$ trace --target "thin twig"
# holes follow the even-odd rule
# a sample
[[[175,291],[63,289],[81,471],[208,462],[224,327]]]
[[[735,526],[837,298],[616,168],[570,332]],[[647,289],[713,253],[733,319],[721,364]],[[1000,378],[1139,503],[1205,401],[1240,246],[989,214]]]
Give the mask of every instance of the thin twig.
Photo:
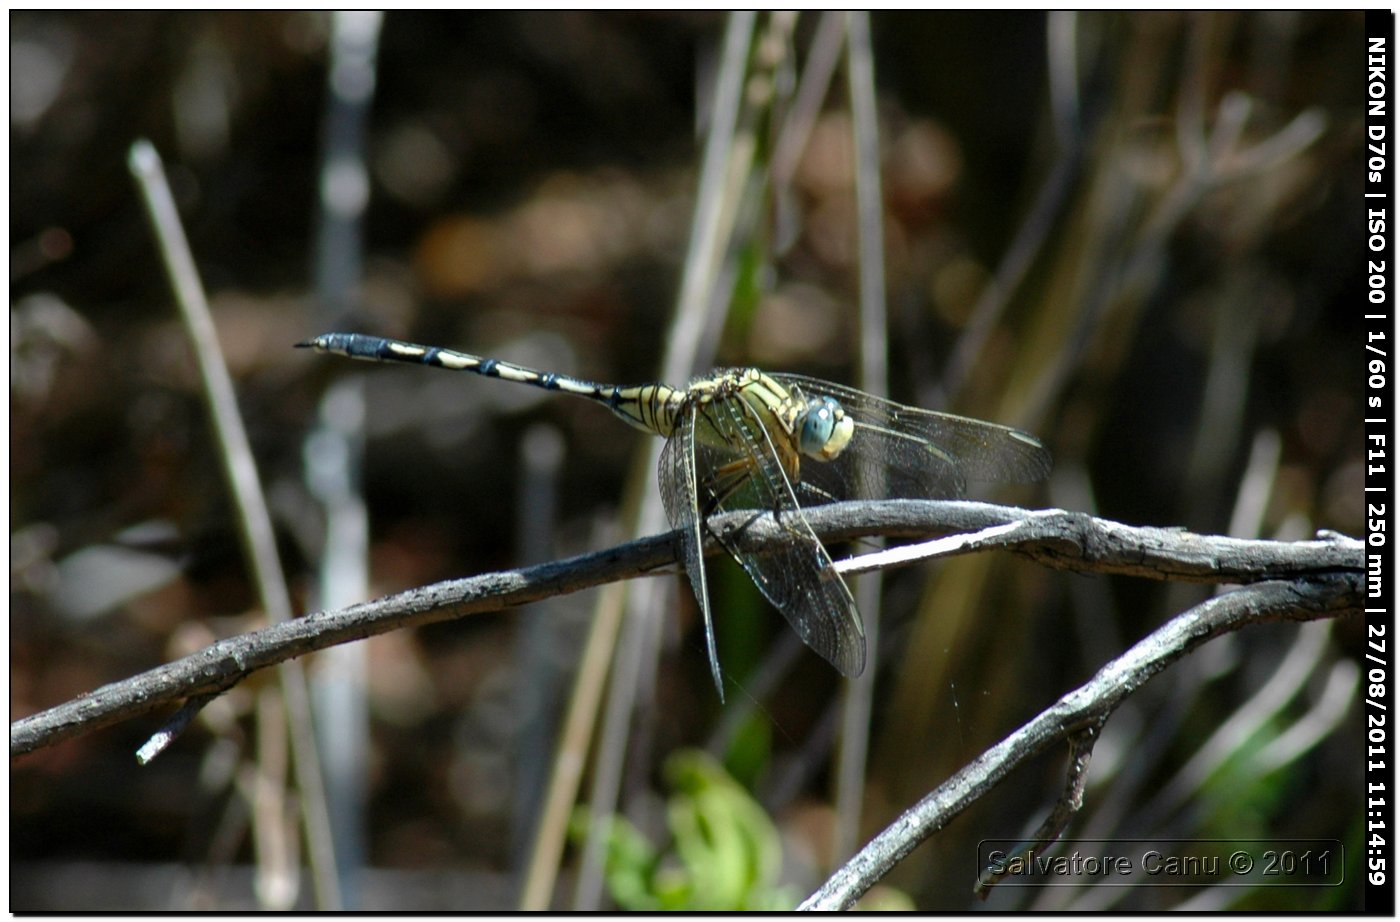
[[[321,611],[220,641],[195,653],[11,724],[11,755],[22,754],[201,694],[222,692],[257,670],[340,643],[516,605],[621,580],[658,573],[676,562],[675,534],[668,532],[565,560],[434,584],[335,611]],[[970,549],[1003,548],[1055,569],[1207,583],[1241,583],[1328,578],[1363,578],[1362,542],[1333,532],[1311,541],[1281,542],[1200,535],[1177,529],[1132,526],[1062,510],[1032,511],[977,502],[901,500],[831,504],[803,511],[818,537],[835,542],[876,535],[910,537],[1024,523]],[[713,518],[709,525],[729,543],[748,552],[784,542],[788,532],[770,514],[755,518],[743,511]],[[709,542],[706,553],[719,553],[719,543]]]
[[[1088,768],[1101,726],[1101,722],[1085,727],[1069,737],[1070,754],[1064,787],[1053,809],[1042,824],[1031,837],[1015,849],[1013,854],[1021,855],[1042,851],[1056,841],[1081,809],[1088,776]],[[985,869],[973,890],[984,901],[990,894],[991,889],[1006,874],[1010,866],[1008,861],[998,861]]]
[[[217,697],[217,693],[208,693],[194,696],[186,700],[177,712],[168,719],[161,729],[151,736],[137,751],[136,758],[141,765],[148,764],[178,738],[193,720],[208,703]]]

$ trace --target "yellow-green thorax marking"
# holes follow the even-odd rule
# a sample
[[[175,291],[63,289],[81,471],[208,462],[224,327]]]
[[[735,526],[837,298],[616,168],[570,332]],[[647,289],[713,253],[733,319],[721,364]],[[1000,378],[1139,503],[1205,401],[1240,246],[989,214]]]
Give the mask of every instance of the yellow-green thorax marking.
[[[683,393],[682,409],[692,407],[697,415],[696,439],[703,443],[723,448],[728,442],[708,419],[707,405],[737,397],[741,402],[745,415],[743,422],[757,443],[769,440],[790,481],[798,481],[801,454],[823,461],[836,458],[849,443],[854,430],[853,423],[835,400],[805,397],[799,389],[787,387],[756,368],[724,369],[711,377],[694,381]]]
[[[602,404],[631,426],[670,439],[687,413],[696,413],[696,439],[721,448],[728,442],[707,419],[708,404],[740,398],[746,415],[745,423],[757,439],[769,439],[790,480],[797,481],[801,454],[823,461],[836,458],[850,442],[855,425],[832,398],[807,398],[796,388],[788,388],[756,368],[725,369],[708,378],[698,379],[683,389],[657,383],[627,387],[607,385],[456,351],[361,334],[327,333],[296,345],[367,361],[411,363],[465,371],[583,397]]]

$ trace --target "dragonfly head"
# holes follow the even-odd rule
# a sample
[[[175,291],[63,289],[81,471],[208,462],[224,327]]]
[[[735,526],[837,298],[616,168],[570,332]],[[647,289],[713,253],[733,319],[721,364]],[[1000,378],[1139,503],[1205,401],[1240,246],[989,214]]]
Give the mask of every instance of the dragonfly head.
[[[807,456],[826,461],[834,459],[843,451],[852,438],[855,424],[837,401],[829,397],[812,397],[798,417],[796,428],[800,451]]]

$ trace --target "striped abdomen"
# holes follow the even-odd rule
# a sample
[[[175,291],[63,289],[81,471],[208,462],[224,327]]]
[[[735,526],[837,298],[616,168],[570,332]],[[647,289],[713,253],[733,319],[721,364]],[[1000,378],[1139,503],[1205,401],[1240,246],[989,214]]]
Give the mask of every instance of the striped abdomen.
[[[441,348],[355,333],[326,333],[296,345],[367,361],[412,363],[453,370],[469,371],[483,376],[521,383],[586,398],[604,405],[629,425],[665,437],[672,435],[685,400],[685,393],[663,384],[620,387],[595,383],[565,375],[538,371],[511,363]]]

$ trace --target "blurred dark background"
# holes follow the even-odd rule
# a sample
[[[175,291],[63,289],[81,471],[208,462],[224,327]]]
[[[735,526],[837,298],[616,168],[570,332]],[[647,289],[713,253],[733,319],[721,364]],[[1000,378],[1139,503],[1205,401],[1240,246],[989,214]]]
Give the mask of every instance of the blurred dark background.
[[[563,437],[556,510],[542,545],[555,557],[614,544],[619,505],[641,439],[584,402],[425,369],[368,368],[290,348],[330,324],[458,348],[614,383],[655,379],[685,256],[702,142],[697,138],[725,23],[720,13],[392,13],[384,16],[368,131],[363,281],[352,304],[318,309],[312,283],[331,18],[323,13],[11,13],[11,717],[22,717],[260,624],[190,352],[126,160],[132,141],[149,137],[165,159],[279,528],[284,563],[303,610],[313,607],[319,515],[302,482],[303,440],[330,379],[363,372],[368,403],[363,481],[370,519],[373,594],[520,565],[521,442],[542,423]],[[1355,358],[1363,297],[1361,23],[1358,13],[1082,14],[1067,46],[1043,13],[876,13],[871,19],[880,118],[893,399],[1012,423],[1039,434],[1057,458],[1050,483],[997,495],[1024,505],[1076,508],[1125,522],[1298,540],[1323,527],[1360,535],[1362,369]],[[1340,838],[1359,855],[1361,730],[1345,681],[1359,650],[1357,625],[1259,627],[1215,643],[1150,686],[1111,722],[1097,754],[1086,816],[1066,834]],[[861,839],[1140,637],[1211,590],[1045,571],[1003,554],[890,574]],[[383,872],[366,905],[495,909],[513,905],[518,843],[512,758],[548,762],[549,749],[521,753],[511,713],[518,611],[374,638],[369,644],[366,865]],[[253,850],[234,803],[250,747],[250,692],[236,689],[149,768],[131,755],[160,722],[138,719],[14,760],[11,775],[12,910],[183,907],[198,872],[204,905],[254,905],[245,875]],[[715,364],[754,364],[854,383],[856,276],[847,94],[838,76],[791,181],[776,195],[755,271],[742,274]],[[792,891],[805,895],[830,859],[829,714],[838,677],[806,652],[725,757],[778,825]],[[1037,825],[1062,783],[1060,757],[1037,761],[912,855],[889,881],[922,909],[969,909],[977,839],[1016,836]],[[665,797],[659,766],[674,747],[704,744],[720,718],[690,597],[664,617],[664,659],[633,745],[624,805]],[[721,657],[740,679],[788,629],[734,577],[719,578]],[[1273,680],[1280,662],[1297,671],[1293,686],[1179,802],[1161,800],[1209,739]],[[949,378],[987,288],[1017,246],[1030,255],[964,374]],[[1230,908],[1359,909],[1358,889],[1344,887],[1228,893]],[[582,644],[592,593],[552,608],[565,652]],[[1114,896],[1121,908],[1162,908],[1211,894],[1155,891]],[[1305,723],[1324,730],[1270,769],[1258,760]],[[1060,895],[996,891],[989,907],[1052,906]],[[802,17],[792,40],[800,68],[817,20]]]

